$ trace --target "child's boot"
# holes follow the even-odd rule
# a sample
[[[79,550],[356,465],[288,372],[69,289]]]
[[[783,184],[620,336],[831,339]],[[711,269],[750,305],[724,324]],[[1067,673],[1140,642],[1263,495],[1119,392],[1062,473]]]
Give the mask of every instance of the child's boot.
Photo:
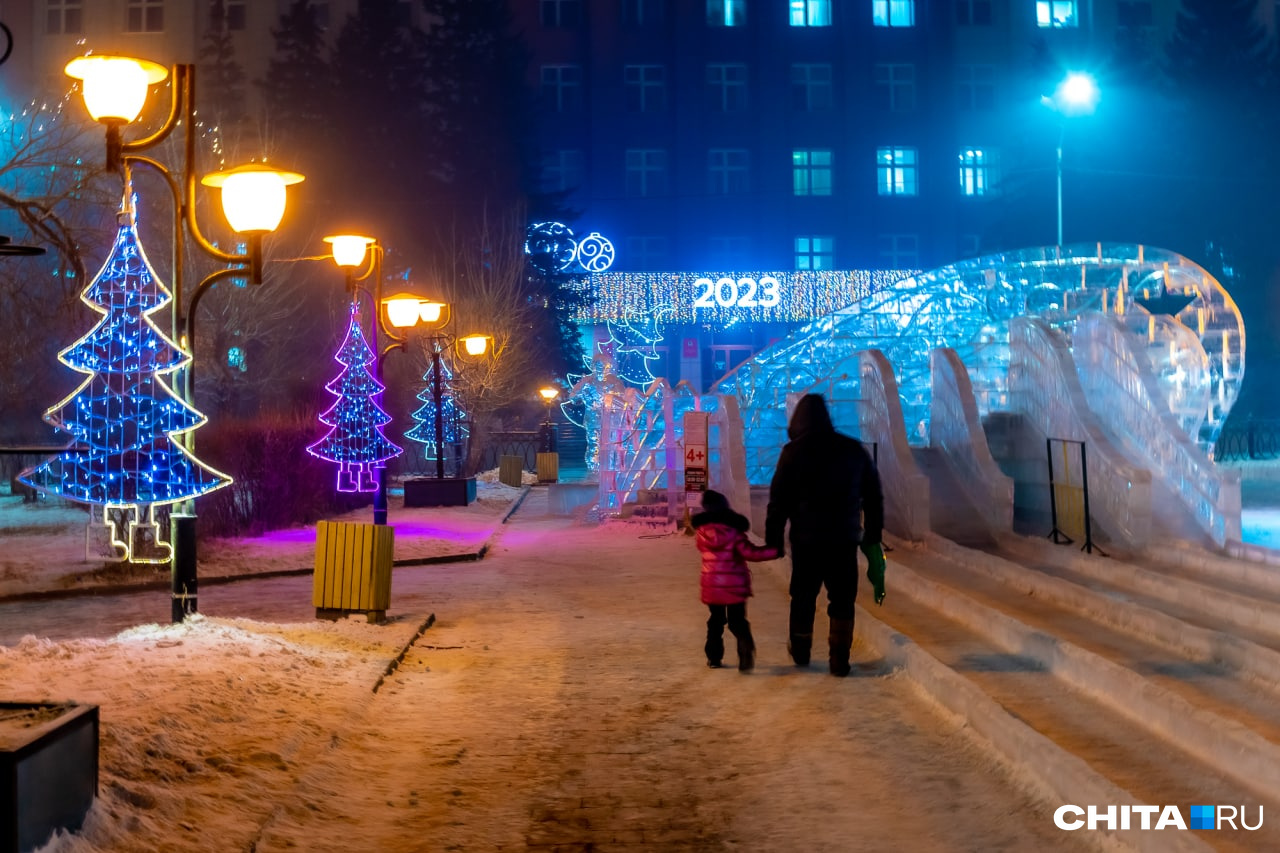
[[[754,668],[755,658],[755,646],[753,638],[749,632],[737,638],[738,667],[741,672],[746,672],[750,671]]]
[[[713,633],[709,627],[706,642],[704,648],[707,660],[708,667],[713,668],[720,668],[722,665],[722,661],[724,653],[724,646],[722,634],[719,630]]]

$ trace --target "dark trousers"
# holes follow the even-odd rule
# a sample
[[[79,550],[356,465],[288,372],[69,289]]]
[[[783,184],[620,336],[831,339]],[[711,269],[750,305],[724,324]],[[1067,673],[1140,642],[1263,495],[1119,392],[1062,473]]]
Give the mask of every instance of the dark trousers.
[[[724,654],[723,629],[727,623],[730,633],[741,642],[751,642],[750,625],[746,616],[746,602],[726,605],[707,604],[710,613],[707,623],[707,640],[704,648],[708,661],[720,662]]]
[[[791,551],[792,570],[790,584],[790,634],[795,635],[812,635],[817,596],[823,587],[827,589],[828,603],[827,615],[834,620],[853,620],[858,580],[857,544],[852,543],[818,546],[799,546],[792,542]]]

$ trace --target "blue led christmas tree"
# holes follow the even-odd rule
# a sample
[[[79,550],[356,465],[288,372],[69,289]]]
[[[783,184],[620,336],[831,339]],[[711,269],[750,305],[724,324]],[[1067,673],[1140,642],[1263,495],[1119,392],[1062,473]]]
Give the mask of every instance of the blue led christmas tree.
[[[375,399],[385,388],[369,370],[376,357],[366,340],[360,324],[358,302],[353,301],[347,334],[334,359],[344,366],[342,372],[324,387],[339,399],[319,418],[321,422],[331,428],[324,438],[308,447],[309,453],[338,464],[337,489],[346,492],[378,490],[374,470],[385,466],[385,461],[400,454],[402,449],[387,439],[381,430],[392,420]]]
[[[425,458],[434,461],[442,450],[436,444],[436,425],[435,380],[434,368],[429,368],[423,378],[427,383],[425,389],[416,396],[424,404],[411,415],[418,422],[404,437],[425,444]],[[440,374],[442,445],[447,446],[462,444],[469,432],[463,420],[465,414],[458,405],[452,386],[453,382],[453,372],[439,359]]]
[[[143,254],[130,208],[124,212],[110,256],[80,298],[104,316],[85,336],[59,354],[60,361],[89,377],[68,397],[45,412],[45,420],[73,437],[71,445],[61,454],[22,474],[20,480],[37,489],[75,501],[103,507],[102,526],[97,531],[114,550],[113,557],[141,562],[168,562],[172,548],[160,535],[154,508],[192,498],[228,484],[231,479],[200,462],[174,438],[205,423],[205,417],[175,395],[163,378],[187,365],[191,356],[160,331],[150,316],[172,299]],[[96,530],[91,523],[90,541]]]

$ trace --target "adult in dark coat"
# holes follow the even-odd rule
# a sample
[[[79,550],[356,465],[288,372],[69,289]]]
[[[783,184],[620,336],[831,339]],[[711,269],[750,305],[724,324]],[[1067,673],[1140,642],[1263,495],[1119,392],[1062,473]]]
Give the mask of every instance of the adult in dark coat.
[[[790,520],[791,596],[788,650],[797,666],[809,665],[817,595],[825,585],[828,596],[830,671],[839,676],[848,675],[857,588],[857,554],[860,544],[873,564],[880,551],[884,512],[881,485],[875,464],[860,441],[835,431],[823,397],[808,393],[797,404],[788,427],[789,442],[782,449],[771,484],[765,531],[766,546],[782,549],[786,524]],[[877,602],[883,598],[883,574],[876,588]]]

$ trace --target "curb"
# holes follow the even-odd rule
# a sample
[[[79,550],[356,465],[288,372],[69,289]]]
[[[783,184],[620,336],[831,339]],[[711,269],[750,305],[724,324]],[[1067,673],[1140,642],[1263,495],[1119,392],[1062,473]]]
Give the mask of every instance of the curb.
[[[76,587],[59,590],[34,591],[0,596],[0,604],[83,597],[120,595],[151,591],[166,591],[172,588],[169,580],[113,586]],[[393,568],[476,561],[482,560],[494,543],[502,529],[523,502],[532,487],[525,485],[520,495],[512,503],[484,543],[477,551],[398,560],[393,560]],[[264,572],[199,578],[198,582],[201,587],[219,585],[237,582],[307,575],[314,572],[314,567],[275,570]]]
[[[404,645],[399,652],[388,664],[383,673],[376,681],[371,692],[376,694],[387,678],[391,676],[398,668],[410,649],[417,641],[434,623],[436,618],[434,613],[430,613],[414,634]]]

